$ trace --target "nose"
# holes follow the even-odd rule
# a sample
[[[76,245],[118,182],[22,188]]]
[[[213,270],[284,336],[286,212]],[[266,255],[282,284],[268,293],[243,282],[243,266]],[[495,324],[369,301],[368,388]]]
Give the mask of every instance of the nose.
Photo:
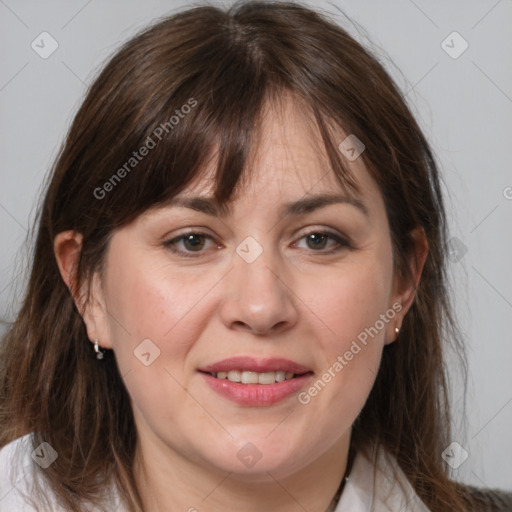
[[[234,255],[233,267],[226,277],[227,281],[224,298],[221,308],[222,321],[230,329],[250,332],[257,335],[277,334],[289,329],[297,323],[298,315],[296,304],[296,297],[290,287],[290,283],[286,283],[286,273],[282,264],[271,250],[264,250],[255,261],[249,263],[237,254]]]

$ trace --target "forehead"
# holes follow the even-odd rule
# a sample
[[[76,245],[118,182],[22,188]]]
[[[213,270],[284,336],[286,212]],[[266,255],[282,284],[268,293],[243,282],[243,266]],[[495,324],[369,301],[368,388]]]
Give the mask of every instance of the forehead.
[[[311,110],[307,105],[289,94],[285,94],[276,101],[266,103],[262,111],[260,122],[251,135],[252,139],[251,150],[236,196],[270,195],[283,197],[300,194],[342,193],[357,200],[358,195],[341,185],[335,175],[325,149],[324,142]],[[214,196],[214,173],[218,163],[214,153],[196,180],[189,184],[179,197]],[[375,196],[379,192],[361,157],[354,161],[344,160],[345,166],[358,184],[363,194]],[[332,142],[336,148],[348,135],[343,129],[333,123],[328,126]]]

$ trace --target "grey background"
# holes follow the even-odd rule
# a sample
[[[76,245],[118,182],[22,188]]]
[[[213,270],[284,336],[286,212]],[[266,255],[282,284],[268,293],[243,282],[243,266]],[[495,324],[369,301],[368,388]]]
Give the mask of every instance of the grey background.
[[[323,7],[365,44],[369,42],[339,14],[338,5],[366,32],[391,73],[404,91],[440,162],[448,193],[453,252],[452,271],[458,314],[468,348],[470,378],[468,393],[466,426],[460,415],[455,417],[454,438],[470,455],[453,473],[453,477],[480,486],[501,487],[512,491],[512,288],[510,223],[512,216],[512,183],[510,141],[512,133],[511,0],[436,1],[416,0],[394,0],[385,2],[309,2],[313,7]],[[156,17],[167,15],[190,3],[169,1],[31,0],[0,0],[0,170],[0,220],[2,247],[0,255],[0,319],[12,321],[19,299],[28,256],[24,243],[46,175],[86,89],[99,67],[118,45]],[[49,33],[60,45],[48,59],[42,59],[30,46],[43,30]],[[455,30],[469,43],[468,49],[457,58],[450,57],[440,44]],[[458,412],[462,407],[460,379],[455,378],[454,401]],[[462,48],[460,40],[447,38],[452,53]]]

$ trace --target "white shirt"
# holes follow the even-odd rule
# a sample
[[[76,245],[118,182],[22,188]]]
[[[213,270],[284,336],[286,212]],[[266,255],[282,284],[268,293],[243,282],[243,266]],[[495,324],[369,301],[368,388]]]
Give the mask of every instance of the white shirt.
[[[336,512],[431,512],[416,493],[394,458],[387,454],[383,450],[379,450],[377,455],[373,453],[373,463],[361,454],[356,454],[351,471],[335,511]]]
[[[334,512],[429,512],[429,510],[417,495],[392,457],[385,454],[379,449],[379,455],[374,457],[373,463],[360,454],[356,455],[350,475],[337,506]],[[51,462],[55,454],[51,452],[51,448],[43,446],[33,450],[30,433],[10,443],[0,450],[0,512],[65,512],[62,508],[58,507],[51,491],[42,479],[38,480],[44,495],[48,497],[50,507],[39,504],[42,508],[37,508],[38,503],[32,504],[24,496],[32,496],[31,487],[37,477],[34,470],[36,462],[42,467]],[[113,512],[126,512],[120,505],[119,496],[114,491],[109,509]],[[94,508],[84,506],[84,511],[93,512]],[[393,477],[393,470],[397,471],[397,478]]]

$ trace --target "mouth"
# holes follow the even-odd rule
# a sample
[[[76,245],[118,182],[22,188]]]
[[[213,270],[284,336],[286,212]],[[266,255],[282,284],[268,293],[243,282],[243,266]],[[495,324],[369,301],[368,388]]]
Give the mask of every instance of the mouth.
[[[282,382],[303,376],[312,372],[299,373],[295,373],[283,370],[263,372],[235,370],[229,370],[231,371],[207,372],[203,372],[217,379],[223,380],[227,380],[234,383],[249,384],[270,385]]]
[[[198,369],[211,389],[223,397],[240,405],[247,406],[268,406],[283,400],[299,391],[313,374],[313,371],[306,367],[290,360],[280,358],[266,359],[259,359],[248,356],[240,356],[221,361]]]

